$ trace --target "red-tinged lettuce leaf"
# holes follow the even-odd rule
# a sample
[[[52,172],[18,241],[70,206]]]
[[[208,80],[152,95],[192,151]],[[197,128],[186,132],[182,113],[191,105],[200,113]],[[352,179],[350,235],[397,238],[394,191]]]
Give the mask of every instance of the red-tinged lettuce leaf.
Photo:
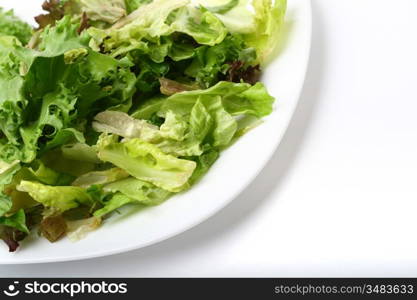
[[[48,13],[42,14],[34,18],[39,25],[39,30],[48,26],[53,26],[66,15],[82,19],[81,25],[78,31],[80,32],[87,27],[84,25],[87,24],[86,20],[88,20],[96,26],[99,27],[108,27],[127,15],[125,0],[65,0],[67,1],[59,0],[46,0],[41,7]]]
[[[55,25],[56,22],[64,17],[65,11],[63,1],[57,0],[46,0],[42,5],[43,10],[44,10],[48,13],[44,14],[41,14],[35,17],[35,20],[38,24],[40,29],[44,28],[50,25]]]
[[[245,68],[252,65],[256,59],[256,53],[254,49],[247,46],[242,38],[238,35],[228,35],[221,43],[212,47],[203,46],[199,47],[195,50],[195,54],[191,64],[185,71],[186,75],[196,80],[199,85],[206,88],[210,87],[222,80],[228,80],[227,77],[230,76],[230,63],[238,61],[242,64],[239,68]]]
[[[4,216],[0,217],[0,237],[8,246],[10,252],[14,252],[19,246],[19,241],[23,240],[29,232],[29,230],[26,225],[26,218],[24,210],[20,210],[12,215],[8,216]]]
[[[241,61],[236,61],[232,63],[231,62],[229,70],[227,72],[227,81],[234,82],[238,83],[241,82],[249,83],[253,85],[258,82],[259,82],[261,74],[260,65],[252,66],[246,66],[245,68],[245,63]]]
[[[4,216],[0,217],[0,225],[1,225],[14,228],[20,231],[28,234],[29,230],[26,225],[26,216],[23,208],[12,215],[8,216]]]

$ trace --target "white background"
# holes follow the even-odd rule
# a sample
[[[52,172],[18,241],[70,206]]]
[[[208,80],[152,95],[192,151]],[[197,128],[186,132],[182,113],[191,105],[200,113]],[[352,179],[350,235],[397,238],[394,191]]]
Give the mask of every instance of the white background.
[[[288,131],[272,160],[255,181],[225,209],[204,223],[179,236],[153,246],[126,254],[77,262],[21,266],[0,266],[0,277],[23,276],[91,276],[123,277],[206,276],[417,276],[417,41],[417,0],[313,0],[313,42],[310,66],[301,100]]]

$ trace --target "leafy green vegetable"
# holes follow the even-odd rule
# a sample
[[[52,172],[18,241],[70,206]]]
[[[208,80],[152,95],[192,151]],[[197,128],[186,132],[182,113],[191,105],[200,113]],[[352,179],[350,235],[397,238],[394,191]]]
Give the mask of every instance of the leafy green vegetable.
[[[29,233],[29,230],[26,225],[26,219],[24,211],[22,209],[10,216],[4,216],[0,217],[0,225],[9,226],[7,227],[12,227],[20,231],[25,233]]]
[[[126,15],[126,8],[124,0],[108,0],[104,1],[100,0],[79,0],[79,5],[81,11],[86,13],[89,19],[93,21],[101,21],[105,22],[109,24],[113,24]]]
[[[108,27],[123,17],[127,15],[125,0],[108,0],[104,1],[98,0],[47,0],[42,6],[44,10],[48,12],[47,14],[42,14],[34,18],[42,29],[49,25],[53,26],[66,15],[74,17],[76,19],[81,18],[87,21],[88,25],[92,25],[97,27],[104,28]]]
[[[249,48],[241,37],[237,35],[229,35],[220,43],[212,47],[204,46],[198,47],[195,51],[195,56],[189,67],[185,70],[185,74],[193,78],[203,87],[209,88],[220,80],[225,79],[231,63],[235,61],[241,61],[246,67],[252,64],[256,61],[257,54],[253,48]]]
[[[227,13],[229,11],[235,7],[239,4],[239,0],[229,0],[229,2],[225,3],[226,4],[210,7],[208,7],[208,10],[214,13],[221,14]]]
[[[111,212],[127,204],[133,203],[147,205],[158,205],[167,199],[171,194],[171,193],[152,184],[133,178],[128,178],[108,184],[103,189],[109,192],[115,193],[111,199],[105,203],[104,207],[98,210],[93,214],[97,217],[102,216]]]
[[[106,53],[110,53],[114,57],[125,54],[136,49],[149,55],[152,60],[159,63],[163,61],[166,56],[169,56],[172,45],[172,40],[170,36],[175,33],[183,33],[193,38],[197,43],[212,46],[218,44],[225,38],[227,31],[222,22],[210,12],[202,8],[196,8],[190,5],[190,0],[174,0],[170,1],[160,0],[156,0],[148,4],[141,6],[132,13],[118,22],[109,30],[103,30],[91,27],[88,31],[92,37],[90,45],[93,49],[103,48]]]
[[[181,159],[163,153],[158,147],[138,139],[132,139],[123,143],[117,141],[117,137],[112,135],[106,136],[104,134],[98,144],[98,155],[101,160],[110,162],[116,166],[123,169],[135,178],[152,183],[168,191],[174,192],[178,192],[186,188],[188,179],[192,174],[196,166],[195,162]]]
[[[81,204],[92,205],[92,200],[88,193],[84,189],[79,187],[61,186],[49,186],[36,182],[27,181],[23,181],[17,186],[17,190],[22,192],[26,192],[38,202],[42,204],[46,207],[49,207],[57,210],[61,212],[77,207]]]
[[[97,164],[101,162],[100,161],[97,156],[97,154],[95,148],[84,143],[76,143],[74,144],[67,144],[61,147],[62,154],[64,158],[71,160],[77,161],[86,162]]]
[[[255,31],[245,36],[245,39],[248,44],[256,48],[259,55],[260,62],[268,61],[271,57],[271,55],[276,48],[280,38],[280,32],[282,28],[287,5],[287,0],[253,0],[253,4],[255,11]]]
[[[157,98],[141,106],[132,116],[139,119],[149,119],[152,113],[156,113],[165,120],[160,129],[159,134],[155,131],[152,139],[147,139],[140,135],[133,136],[155,144],[164,152],[179,156],[200,156],[207,148],[215,148],[220,149],[229,145],[236,134],[239,125],[236,116],[249,115],[260,118],[271,113],[274,100],[267,92],[264,86],[260,83],[253,85],[242,83],[220,82],[210,89],[190,91],[178,93],[167,98]],[[118,134],[125,137],[130,137],[113,129],[110,133]]]
[[[27,44],[32,36],[32,28],[26,23],[22,21],[15,16],[12,10],[5,11],[0,7],[0,35],[14,36],[23,44]]]
[[[112,107],[116,109],[126,110],[130,107],[132,97],[135,91],[135,75],[121,66],[129,66],[128,61],[120,61],[92,51],[88,51],[88,55],[83,56],[74,63],[66,64],[64,57],[65,53],[78,49],[85,49],[88,36],[77,34],[77,24],[72,24],[70,18],[66,17],[52,28],[46,28],[42,34],[42,41],[39,47],[40,52],[22,48],[19,44],[9,42],[10,46],[3,51],[13,54],[18,54],[15,70],[9,75],[0,76],[0,86],[4,85],[8,94],[0,94],[0,115],[4,115],[3,121],[0,117],[0,126],[7,139],[0,140],[1,158],[8,162],[19,160],[27,163],[34,159],[38,151],[43,152],[63,144],[71,142],[84,142],[84,136],[75,128],[84,119],[97,111]],[[25,76],[19,74],[21,67],[24,62]],[[30,115],[24,112],[29,110],[35,111]],[[13,91],[8,87],[13,86]]]
[[[12,201],[10,196],[4,193],[4,189],[7,184],[10,184],[13,179],[13,176],[18,172],[20,168],[20,164],[17,161],[11,164],[8,164],[4,162],[0,162],[0,186],[1,190],[0,197],[0,217],[4,216],[11,208],[12,206]]]
[[[208,172],[210,168],[216,161],[219,157],[219,153],[217,150],[211,149],[204,153],[200,156],[191,157],[197,164],[197,166],[191,178],[190,179],[190,183],[193,184],[197,182],[199,180]]]
[[[199,100],[208,106],[215,102],[215,99],[221,99],[221,102],[227,112],[234,116],[245,114],[253,115],[260,118],[272,113],[272,105],[274,101],[274,98],[268,94],[263,84],[259,83],[253,86],[249,84],[243,83],[219,82],[218,84],[211,88],[204,90],[190,91],[176,94],[164,100],[159,112],[162,116],[163,115],[170,110],[183,116],[190,113],[197,100]]]
[[[271,59],[274,52],[281,37],[281,33],[287,6],[287,0],[241,0],[237,1],[231,0],[227,0],[227,2],[223,1],[215,7],[212,7],[211,9],[232,34],[241,34],[248,46],[256,48],[258,56],[257,63],[265,64]],[[214,0],[200,0],[199,2],[209,7]],[[247,8],[251,6],[252,10]]]
[[[108,133],[112,133],[128,138],[139,138],[143,140],[148,141],[158,140],[159,136],[158,127],[150,124],[143,120],[138,120],[131,117],[125,113],[114,111],[105,111],[95,116],[95,122],[93,122],[93,127],[96,131],[101,132]]]
[[[137,9],[141,6],[145,4],[148,4],[153,1],[151,0],[125,0],[125,4],[128,15]]]

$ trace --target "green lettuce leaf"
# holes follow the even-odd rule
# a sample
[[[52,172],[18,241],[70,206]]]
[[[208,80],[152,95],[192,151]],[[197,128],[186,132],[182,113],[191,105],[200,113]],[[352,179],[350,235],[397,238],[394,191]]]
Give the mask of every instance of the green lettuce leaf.
[[[136,202],[137,201],[121,193],[117,193],[114,195],[106,202],[104,207],[94,212],[94,216],[97,217],[101,217],[112,212],[125,205],[128,204]]]
[[[19,171],[21,167],[18,161],[15,162],[11,164],[9,164],[0,161],[0,217],[4,216],[11,209],[13,204],[10,195],[6,195],[4,190],[6,185],[10,184],[13,180],[13,176]]]
[[[27,44],[32,36],[32,30],[31,26],[24,22],[14,15],[13,10],[5,11],[0,7],[0,35],[14,36],[23,44]]]
[[[129,52],[133,50],[139,50],[147,54],[156,62],[162,62],[165,56],[170,54],[172,46],[172,38],[169,37],[175,33],[181,33],[192,37],[197,43],[212,46],[219,43],[225,38],[227,31],[222,22],[210,12],[202,8],[196,8],[190,4],[190,0],[174,0],[170,1],[160,0],[156,0],[148,4],[143,5],[129,15],[118,22],[111,28],[107,30],[103,30],[96,28],[90,28],[88,31],[92,38],[90,45],[93,49],[98,49],[102,48],[105,52],[110,54],[115,57]]]
[[[128,173],[137,179],[152,183],[157,186],[171,192],[178,192],[188,187],[187,183],[189,178],[192,174],[196,166],[195,162],[181,159],[163,153],[158,147],[138,139],[132,139],[122,143],[117,141],[117,137],[111,135],[107,136],[103,135],[98,144],[98,155],[101,160],[111,163],[118,167],[123,169]]]
[[[113,24],[123,17],[127,15],[125,1],[123,0],[108,0],[104,1],[100,0],[79,0],[79,9],[87,14],[89,20],[96,21],[101,21],[109,24]]]
[[[257,63],[265,64],[272,58],[274,53],[281,38],[281,33],[287,6],[287,0],[240,0],[236,1],[232,0],[198,0],[198,2],[207,7],[214,12],[232,34],[242,34],[248,46],[255,48],[258,54]]]
[[[208,106],[215,102],[217,98],[221,99],[224,109],[230,114],[234,116],[243,115],[252,115],[260,118],[272,113],[272,105],[275,99],[267,93],[265,86],[260,82],[253,86],[245,83],[220,82],[209,89],[185,92],[176,94],[164,100],[161,106],[159,113],[163,117],[168,111],[172,111],[181,115],[186,115],[190,113],[197,100],[199,100]]]
[[[77,143],[73,144],[66,144],[61,147],[62,156],[66,159],[75,161],[86,162],[95,164],[99,164],[101,162],[100,161],[97,156],[97,152],[94,146],[90,146],[84,143]]]
[[[0,128],[6,137],[0,139],[0,159],[9,162],[16,160],[24,162],[30,162],[47,151],[64,144],[74,142],[84,142],[82,123],[99,111],[110,109],[126,111],[130,108],[135,89],[136,77],[128,68],[132,64],[127,60],[117,60],[102,54],[87,49],[88,36],[77,33],[77,24],[72,23],[71,18],[65,17],[53,27],[46,27],[41,35],[42,40],[37,51],[24,48],[16,41],[0,37],[0,52],[8,56],[4,61],[5,69],[0,68],[0,86],[5,88],[4,93],[0,92]],[[10,68],[10,57],[14,57],[13,63]],[[0,57],[0,66],[4,65]],[[34,112],[28,115],[28,111]]]
[[[129,14],[136,10],[141,6],[145,4],[148,4],[154,0],[125,0],[125,4],[128,15]]]
[[[40,15],[35,18],[40,28],[44,28],[48,26],[54,26],[60,20],[66,16],[70,16],[76,19],[84,19],[86,24],[102,28],[106,28],[113,24],[123,17],[127,14],[125,0],[108,0],[104,1],[98,0],[46,0],[42,7],[42,8],[49,13]]]
[[[246,68],[255,63],[257,56],[254,48],[251,48],[247,46],[241,36],[228,34],[222,42],[217,45],[211,47],[205,46],[198,47],[195,51],[195,55],[191,63],[185,71],[185,74],[195,79],[200,86],[207,88],[215,84],[220,80],[225,80],[232,63],[236,61],[241,62],[243,67]]]
[[[211,149],[199,156],[190,157],[190,159],[196,161],[197,165],[197,166],[191,178],[190,179],[190,183],[193,184],[199,181],[209,170],[211,166],[215,163],[219,156],[219,151],[212,149]]]
[[[77,207],[81,204],[92,205],[92,200],[90,196],[85,189],[79,187],[63,186],[48,186],[37,182],[25,181],[21,181],[19,185],[17,186],[17,190],[28,193],[33,199],[47,207],[55,209],[61,212],[63,212]]]
[[[28,234],[29,230],[26,225],[26,217],[23,208],[12,215],[8,216],[4,216],[0,217],[0,225],[1,225],[14,228],[20,231]]]

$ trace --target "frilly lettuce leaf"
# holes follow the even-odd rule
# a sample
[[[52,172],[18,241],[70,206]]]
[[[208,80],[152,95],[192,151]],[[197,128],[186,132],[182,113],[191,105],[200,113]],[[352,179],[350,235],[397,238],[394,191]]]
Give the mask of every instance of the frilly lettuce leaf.
[[[274,52],[281,37],[281,30],[283,25],[287,4],[287,0],[241,0],[237,1],[231,0],[198,0],[198,2],[215,12],[217,17],[222,21],[231,33],[236,34],[242,34],[248,45],[255,48],[258,54],[258,62],[264,64],[270,60]],[[252,10],[247,8],[251,6]]]
[[[0,120],[0,126],[6,138],[0,139],[0,158],[7,162],[18,160],[25,162],[30,162],[35,159],[38,154],[67,143],[74,142],[84,142],[83,134],[78,130],[80,122],[100,111],[109,108],[125,111],[131,107],[131,100],[135,90],[136,77],[129,69],[130,63],[126,60],[120,61],[99,53],[87,49],[88,36],[77,33],[77,24],[72,23],[70,17],[65,17],[53,27],[47,27],[41,35],[42,39],[37,51],[24,48],[16,41],[0,36],[0,52],[6,55],[4,62],[0,57],[0,66],[5,65],[0,72],[0,87],[4,87],[4,92],[0,92]],[[69,61],[65,61],[65,54],[81,49],[78,56],[74,57]],[[28,115],[28,111],[35,112]]]
[[[201,87],[207,88],[212,86],[221,80],[226,80],[228,73],[233,62],[238,61],[242,63],[242,67],[247,67],[254,64],[256,61],[257,55],[254,48],[248,47],[240,35],[229,35],[220,43],[211,47],[205,46],[201,46],[195,49],[195,55],[190,65],[186,68],[184,73],[192,78],[194,78]]]
[[[134,199],[127,196],[121,193],[116,193],[106,202],[104,207],[94,212],[94,216],[97,217],[101,217],[112,212],[125,205],[128,204],[136,202]]]
[[[272,112],[272,105],[275,99],[267,93],[265,86],[261,83],[258,83],[254,86],[244,83],[220,82],[209,89],[184,92],[176,94],[167,98],[163,101],[158,114],[163,117],[169,110],[181,115],[186,115],[190,113],[198,99],[209,107],[217,98],[221,99],[221,102],[227,112],[234,116],[245,114],[255,116],[259,118],[266,116]]]
[[[189,158],[197,163],[197,166],[191,178],[190,179],[190,184],[193,184],[197,182],[208,172],[210,168],[216,161],[219,158],[220,154],[218,150],[212,149],[210,149],[206,151],[206,152],[199,156],[194,156]]]
[[[97,162],[94,160],[93,162],[82,159],[85,158],[80,155],[78,159],[72,159],[63,154],[63,148],[57,148],[50,151],[41,156],[40,160],[48,167],[60,173],[70,175],[74,177],[73,180],[78,177],[86,173],[94,170],[97,166]]]
[[[54,185],[65,185],[70,183],[73,179],[73,177],[69,175],[59,173],[47,167],[40,161],[36,160],[27,166],[19,166],[19,168],[14,171],[12,180],[3,186],[2,190],[7,196],[9,201],[11,200],[12,205],[7,214],[15,213],[21,209],[27,210],[40,204],[35,201],[26,193],[17,190],[17,186],[24,180],[37,181],[47,184]],[[4,205],[5,198],[0,203]]]
[[[71,16],[75,18],[85,18],[89,25],[106,28],[116,22],[127,14],[127,8],[124,0],[108,0],[104,1],[98,0],[46,0],[42,7],[42,8],[49,13],[40,15],[35,18],[41,29],[48,26],[53,26],[65,16]]]
[[[90,38],[84,31],[81,35],[77,31],[79,26],[79,22],[73,22],[72,17],[66,16],[53,27],[47,26],[42,32],[40,36],[41,41],[37,49],[41,52],[38,55],[42,57],[53,57],[61,55],[70,50],[82,48],[86,48],[88,44]]]
[[[130,178],[125,179],[108,184],[104,186],[104,191],[115,193],[109,200],[104,203],[104,207],[94,212],[94,216],[99,217],[103,216],[127,204],[156,205],[160,204],[173,194],[172,193],[163,189],[157,187],[150,183],[130,177]]]
[[[32,36],[32,27],[15,16],[12,10],[8,11],[4,11],[1,7],[0,9],[0,35],[14,36],[23,44],[27,44]]]
[[[162,62],[165,56],[170,54],[172,46],[172,40],[170,36],[175,33],[180,33],[185,34],[193,38],[197,43],[212,46],[219,43],[225,38],[227,31],[222,22],[210,12],[202,8],[198,8],[191,6],[189,0],[174,0],[170,1],[160,0],[156,0],[148,4],[143,5],[126,17],[123,18],[109,29],[103,30],[96,28],[90,28],[88,31],[92,38],[90,45],[93,49],[103,48],[106,53],[110,53],[114,57],[125,54],[136,49],[148,54],[155,62]]]

